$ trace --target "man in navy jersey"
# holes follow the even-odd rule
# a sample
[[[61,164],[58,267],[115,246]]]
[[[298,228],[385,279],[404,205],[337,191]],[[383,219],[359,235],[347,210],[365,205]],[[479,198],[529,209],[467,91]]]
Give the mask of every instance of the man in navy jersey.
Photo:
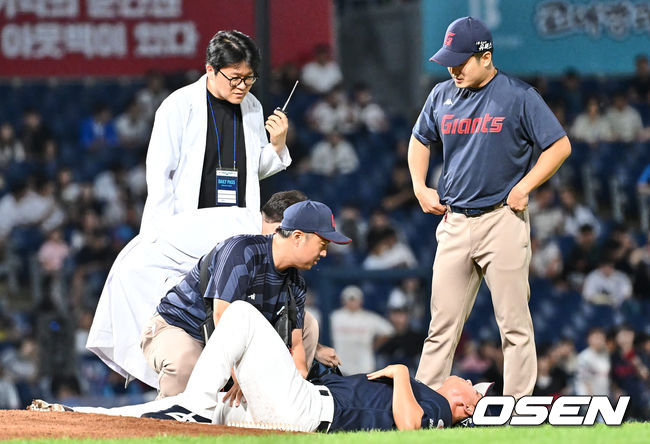
[[[415,194],[424,212],[444,216],[437,228],[436,236],[438,244],[433,267],[430,328],[423,350],[416,378],[436,390],[450,373],[454,355],[464,324],[470,313],[480,284],[484,276],[491,291],[496,320],[500,330],[504,357],[504,394],[518,398],[532,393],[537,372],[533,325],[528,306],[529,295],[528,272],[531,255],[529,217],[527,209],[529,193],[551,177],[571,152],[570,143],[563,128],[538,93],[531,86],[500,71],[494,65],[492,36],[485,24],[473,17],[463,17],[449,24],[441,49],[430,59],[448,68],[452,78],[435,86],[427,99],[413,130],[409,145],[408,160]],[[431,148],[443,151],[443,170],[436,190],[426,184]],[[542,152],[536,162],[533,154],[536,150]]]
[[[197,363],[185,391],[179,395],[138,405],[108,409],[92,407],[66,407],[35,400],[28,409],[55,411],[73,410],[79,412],[178,420],[185,422],[201,422],[221,424],[238,424],[303,431],[407,430],[423,428],[446,428],[472,415],[477,403],[491,384],[483,383],[472,386],[470,381],[451,376],[435,391],[409,376],[408,369],[402,365],[392,365],[367,375],[341,376],[329,373],[312,383],[302,378],[282,341],[259,311],[243,301],[235,301],[224,312]],[[232,368],[248,401],[246,406],[230,406],[223,401],[219,391],[230,376]]]
[[[296,306],[296,322],[291,333],[293,359],[301,375],[305,377],[308,371],[302,337],[306,285],[298,270],[309,269],[325,256],[329,242],[341,244],[349,243],[350,239],[336,232],[331,210],[323,203],[306,200],[292,205],[286,209],[280,226],[273,235],[241,235],[232,237],[218,244],[211,253],[203,257],[189,273],[161,299],[156,313],[145,329],[142,341],[142,349],[148,363],[160,376],[160,398],[175,395],[184,390],[195,363],[202,352],[205,341],[202,327],[207,317],[205,299],[212,303],[214,324],[218,325],[222,313],[233,301],[242,300],[254,306],[271,324],[275,324],[286,305],[290,289]],[[205,293],[200,292],[201,265],[204,260],[209,260]],[[235,384],[228,393],[238,405],[242,394],[235,378]]]

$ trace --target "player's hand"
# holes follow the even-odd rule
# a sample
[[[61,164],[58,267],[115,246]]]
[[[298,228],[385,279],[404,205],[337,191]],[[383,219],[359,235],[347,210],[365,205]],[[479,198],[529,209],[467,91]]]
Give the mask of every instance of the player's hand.
[[[423,187],[415,190],[415,195],[418,200],[423,212],[428,213],[439,215],[446,213],[446,206],[440,203],[440,199],[437,190],[427,187]]]
[[[273,114],[266,120],[265,127],[269,134],[270,141],[276,152],[280,152],[286,144],[286,139],[288,128],[288,119],[286,115],[279,110],[275,110]]]
[[[369,380],[374,380],[383,377],[387,377],[393,379],[398,373],[402,372],[406,372],[408,375],[408,369],[405,365],[399,364],[394,364],[366,375]]]
[[[242,391],[237,381],[234,381],[232,386],[224,396],[223,401],[225,404],[230,399],[230,406],[238,407],[243,401],[245,403],[246,401]]]
[[[518,186],[515,186],[511,191],[508,196],[506,203],[513,211],[522,211],[527,208],[529,199],[528,194],[520,190]]]
[[[333,367],[342,365],[340,359],[333,348],[319,344],[318,345],[316,350],[315,359],[328,367]]]

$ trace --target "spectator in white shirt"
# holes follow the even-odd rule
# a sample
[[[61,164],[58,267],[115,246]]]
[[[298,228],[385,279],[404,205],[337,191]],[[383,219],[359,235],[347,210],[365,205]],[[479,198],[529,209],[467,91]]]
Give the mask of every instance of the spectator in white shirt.
[[[564,234],[576,237],[578,234],[581,226],[586,225],[592,226],[596,237],[600,236],[601,225],[599,220],[591,209],[577,202],[575,191],[570,187],[565,187],[560,192],[560,197],[562,212],[564,216]]]
[[[26,153],[23,144],[16,138],[13,126],[9,122],[5,122],[0,125],[0,168],[4,168],[15,162],[17,163],[25,161],[26,157]]]
[[[601,114],[599,102],[594,96],[587,101],[586,111],[577,116],[571,128],[571,135],[573,139],[593,145],[603,141],[610,141],[613,137],[610,125],[606,118]]]
[[[370,252],[362,264],[363,268],[369,270],[378,270],[396,268],[411,268],[416,266],[417,262],[414,254],[409,246],[405,243],[400,241],[394,228],[389,226],[382,229],[376,230],[368,236],[375,238],[368,241]]]
[[[351,143],[344,139],[338,131],[334,130],[328,134],[326,139],[317,143],[313,148],[310,159],[310,169],[313,173],[328,176],[332,176],[340,174],[348,174],[356,171],[359,167],[359,159]]]
[[[563,269],[563,262],[561,252],[557,243],[554,239],[550,238],[544,242],[540,242],[538,238],[531,232],[531,239],[532,257],[530,265],[531,273],[536,276],[554,281],[561,276]]]
[[[357,128],[372,133],[385,133],[389,128],[387,116],[381,106],[374,102],[372,92],[368,86],[362,83],[355,85],[353,92],[352,112],[354,121]]]
[[[546,183],[537,189],[530,200],[529,209],[531,224],[535,229],[538,239],[543,243],[550,237],[560,233],[564,225],[564,217],[560,208],[555,203],[555,191],[550,184]]]
[[[144,117],[150,121],[153,122],[155,112],[166,97],[170,94],[169,90],[165,88],[165,80],[161,72],[155,71],[151,71],[147,73],[146,82],[146,87],[137,92],[136,100],[140,105],[142,109]]]
[[[336,88],[328,92],[326,96],[314,104],[309,110],[307,114],[307,120],[311,128],[315,131],[325,135],[337,129],[343,133],[349,133],[354,129],[353,120],[353,113],[346,96],[341,89]]]
[[[342,364],[340,368],[342,373],[346,375],[371,372],[376,366],[374,352],[394,331],[390,322],[376,313],[363,309],[363,292],[359,287],[351,285],[344,288],[341,294],[341,299],[343,307],[332,312],[330,316],[331,334],[334,346],[340,358]]]
[[[610,356],[607,348],[606,335],[602,328],[596,327],[590,330],[588,334],[588,347],[578,354],[577,359],[577,370],[575,380],[575,391],[577,396],[609,396],[610,392],[610,381],[609,377],[610,367]]]
[[[145,149],[151,133],[151,122],[147,117],[143,110],[143,106],[138,101],[134,99],[127,106],[125,112],[119,115],[116,120],[116,129],[120,146],[131,149]]]
[[[618,308],[624,301],[632,296],[632,283],[630,278],[624,273],[615,269],[613,259],[606,257],[601,262],[598,268],[589,273],[585,279],[583,287],[582,295],[585,300],[593,304],[600,305],[609,305]]]
[[[642,134],[643,126],[641,117],[638,111],[629,105],[627,98],[624,94],[620,93],[614,96],[613,105],[607,110],[606,117],[613,135],[613,140],[621,142],[631,142],[640,141]]]
[[[3,216],[0,220],[0,240],[6,239],[14,227],[27,227],[34,226],[39,228],[44,233],[59,227],[65,220],[65,215],[54,196],[54,185],[51,181],[43,179],[39,181],[37,193],[24,180],[17,180],[12,186],[11,192],[4,196],[0,201],[0,212]]]
[[[326,94],[336,86],[340,84],[343,78],[341,70],[338,64],[332,59],[328,45],[321,44],[316,46],[314,50],[314,59],[303,66],[301,76],[303,84],[314,93],[321,94]]]

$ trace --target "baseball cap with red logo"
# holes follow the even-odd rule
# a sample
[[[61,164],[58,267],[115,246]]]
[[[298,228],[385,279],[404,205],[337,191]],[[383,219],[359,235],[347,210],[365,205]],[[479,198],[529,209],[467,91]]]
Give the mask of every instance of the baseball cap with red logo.
[[[493,45],[491,32],[483,22],[473,17],[463,17],[452,22],[447,29],[442,48],[429,59],[438,63],[446,67],[454,67],[460,65],[475,53],[493,49]]]
[[[283,219],[279,228],[286,230],[299,230],[308,233],[314,233],[327,240],[339,244],[346,244],[352,241],[351,239],[335,231],[334,217],[330,208],[326,205],[316,201],[306,200],[292,205],[285,210],[283,214]]]

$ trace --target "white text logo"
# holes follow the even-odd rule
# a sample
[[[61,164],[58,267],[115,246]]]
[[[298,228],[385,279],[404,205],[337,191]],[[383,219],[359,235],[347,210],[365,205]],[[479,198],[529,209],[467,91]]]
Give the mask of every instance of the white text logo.
[[[606,396],[562,396],[553,401],[552,396],[529,396],[523,397],[517,401],[512,396],[488,396],[480,399],[476,406],[472,419],[475,425],[503,425],[509,422],[510,425],[521,425],[529,426],[543,424],[547,419],[550,425],[594,425],[599,412],[606,425],[620,425],[630,400],[630,396],[621,396],[614,408]],[[501,406],[501,413],[497,416],[485,416],[488,406]],[[581,412],[583,405],[585,409]]]

